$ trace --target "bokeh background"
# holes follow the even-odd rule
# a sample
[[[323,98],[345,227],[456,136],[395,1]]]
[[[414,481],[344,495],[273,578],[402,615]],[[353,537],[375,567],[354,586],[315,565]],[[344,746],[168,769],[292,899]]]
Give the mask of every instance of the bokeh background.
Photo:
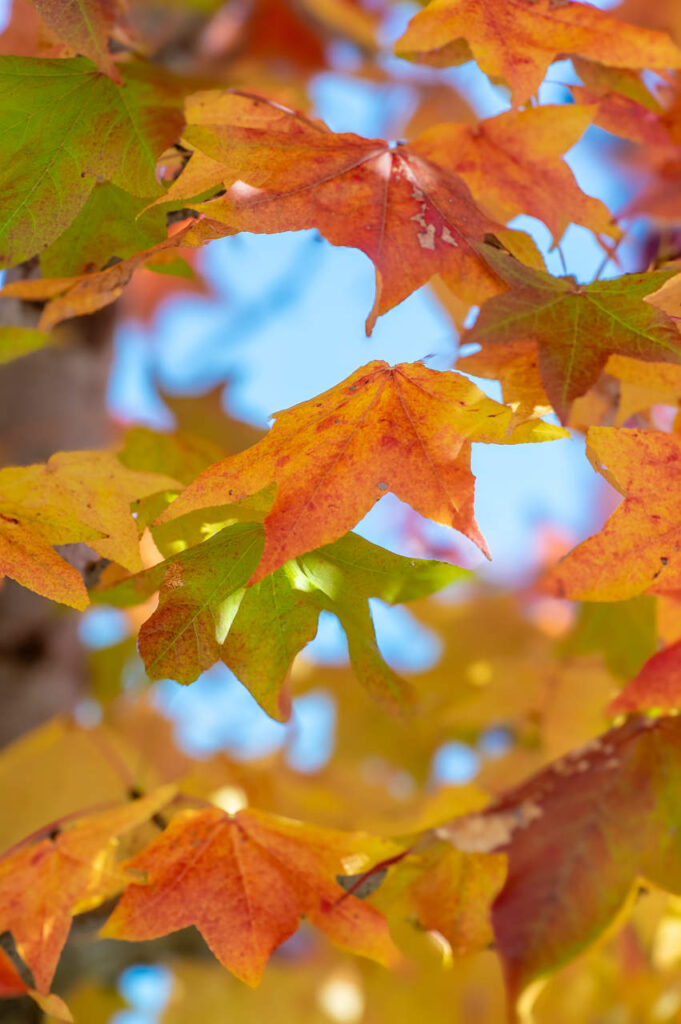
[[[365,337],[364,320],[373,300],[374,278],[370,262],[358,251],[330,246],[315,230],[271,236],[242,234],[216,241],[198,255],[197,266],[209,288],[179,293],[161,304],[150,319],[139,291],[130,299],[118,327],[108,397],[111,414],[122,429],[140,423],[162,430],[175,427],[174,400],[208,394],[234,417],[265,430],[271,414],[335,385],[358,367],[375,358],[395,362],[422,360],[438,370],[452,366],[459,342],[450,317],[430,288],[422,288],[380,319],[371,338]],[[465,539],[426,521],[388,494],[356,528],[361,535],[403,554],[444,554],[495,582],[522,582],[542,559],[542,544],[557,540],[567,547],[596,530],[612,506],[612,494],[585,459],[583,437],[542,445],[474,446],[477,518],[494,557],[488,565]],[[175,723],[180,744],[199,757],[224,749],[237,758],[253,758],[283,746],[291,765],[303,772],[320,768],[334,744],[334,704],[322,689],[295,699],[290,723],[273,723],[224,666],[216,666],[188,688],[166,680],[155,687],[154,701]],[[332,55],[335,71],[318,74],[311,86],[314,113],[335,130],[396,139],[405,136],[422,96],[421,85],[438,82],[451,85],[477,117],[490,116],[509,108],[506,90],[492,86],[473,64],[441,72],[419,69],[387,57],[386,64],[398,81],[387,84],[354,76],[357,58],[349,47],[338,45]],[[635,181],[617,168],[614,139],[594,127],[566,156],[583,190],[617,211],[631,194]],[[379,643],[388,661],[398,670],[426,669],[438,657],[437,640],[403,608],[388,608],[375,600],[373,608]],[[523,216],[512,224],[531,232],[553,273],[567,271],[583,282],[622,271],[611,263],[602,271],[603,252],[588,231],[572,225],[561,242],[562,255],[549,251],[550,237],[544,225]],[[133,1008],[116,1014],[117,1024],[153,1024],[169,993],[170,975],[165,968],[141,965],[124,972],[120,991]],[[433,753],[432,779],[463,784],[475,776],[482,759],[496,756],[506,747],[503,730],[492,730],[474,747],[456,741]],[[130,627],[124,614],[99,606],[83,616],[82,638],[92,649],[104,649],[124,639]],[[322,612],[318,636],[304,654],[321,663],[343,663],[346,655],[345,639],[334,617]],[[571,103],[567,84],[577,80],[569,60],[553,64],[542,87],[542,102]],[[395,4],[385,33],[396,39],[417,7],[413,3]],[[632,224],[631,243],[621,250],[622,267],[635,267],[637,226]],[[89,699],[77,709],[84,725],[98,721],[98,704]],[[500,399],[498,384],[473,378],[492,398]],[[0,0],[0,29],[10,16],[11,0]],[[127,667],[133,686],[136,667]]]

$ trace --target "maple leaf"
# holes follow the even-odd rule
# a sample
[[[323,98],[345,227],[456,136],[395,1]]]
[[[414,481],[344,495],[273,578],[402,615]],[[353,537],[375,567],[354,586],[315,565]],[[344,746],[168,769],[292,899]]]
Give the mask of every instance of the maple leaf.
[[[469,468],[470,442],[515,443],[564,437],[561,431],[541,422],[521,424],[508,434],[511,410],[489,399],[467,379],[453,373],[433,371],[418,363],[393,366],[374,360],[325,393],[277,414],[273,428],[260,443],[205,470],[158,519],[163,523],[196,509],[221,505],[261,490],[275,480],[277,496],[265,520],[266,540],[263,557],[250,581],[256,583],[289,559],[344,535],[389,490],[427,517],[454,526],[476,542],[484,553],[487,549],[473,516],[473,478]]]
[[[110,183],[96,184],[83,208],[69,227],[39,255],[43,278],[75,276],[102,267],[112,259],[124,260],[150,249],[167,238],[166,217],[160,209],[155,208],[145,211],[149,200],[137,197]]]
[[[571,92],[578,105],[597,105],[595,123],[604,130],[650,147],[669,148],[671,142],[669,127],[664,118],[662,106],[646,87],[638,73],[619,68],[608,68],[593,62],[575,58],[573,64],[585,86],[571,86]]]
[[[237,11],[219,10],[204,31],[201,50],[209,60],[222,62],[237,55],[241,61],[256,61],[261,66],[271,65],[279,73],[283,65],[297,73],[301,71],[311,73],[326,67],[325,53],[330,35],[344,37],[370,53],[376,50],[377,13],[368,10],[357,0],[301,0],[300,4],[287,0],[256,0],[250,7]]]
[[[209,225],[190,220],[168,238],[149,249],[134,255],[100,271],[69,277],[14,281],[0,289],[0,295],[34,301],[48,300],[43,310],[39,323],[40,329],[46,331],[67,319],[92,313],[115,301],[121,294],[137,269],[147,265],[162,264],[163,259],[176,259],[179,246],[199,246],[213,236]]]
[[[606,372],[619,381],[619,401],[615,425],[622,425],[633,416],[660,404],[675,405],[681,392],[681,367],[664,363],[647,363],[643,366],[635,360],[616,355],[610,357],[606,366]]]
[[[456,366],[464,373],[488,379],[498,379],[501,386],[504,403],[512,407],[514,411],[514,423],[546,415],[552,409],[543,387],[539,371],[537,347],[533,341],[519,341],[497,346],[490,345],[468,356],[457,359]]]
[[[81,728],[65,716],[57,716],[4,747],[0,756],[0,850],[22,843],[26,836],[38,832],[47,822],[71,820],[83,816],[83,809],[97,805],[117,805],[127,798],[131,782],[139,788],[151,791],[160,783],[177,777],[149,771],[141,747],[148,744],[152,730],[147,726],[144,742],[139,742],[110,726],[99,725],[93,728]],[[110,655],[110,649],[103,648],[100,653]]]
[[[522,105],[536,92],[549,65],[559,56],[577,54],[605,64],[625,68],[676,68],[681,66],[681,52],[666,34],[626,24],[611,14],[589,5],[568,0],[433,0],[425,9],[414,16],[395,46],[398,56],[439,67],[462,63],[473,57],[484,72],[494,80],[501,79],[510,84],[514,105]]]
[[[0,572],[37,593],[54,601],[82,610],[88,605],[89,599],[81,574],[53,550],[52,544],[91,541],[97,537],[96,531],[89,530],[66,519],[59,523],[51,523],[49,528],[24,525],[18,516],[2,511],[0,515]]]
[[[64,1002],[54,993],[47,994],[41,993],[27,985],[4,950],[0,949],[0,999],[28,995],[34,1000],[43,1012],[51,1018],[69,1024],[73,1024],[73,1016]]]
[[[6,151],[0,178],[0,263],[11,266],[32,256],[55,240],[79,214],[98,180],[109,181],[136,196],[156,196],[160,190],[155,178],[155,159],[177,138],[183,124],[180,89],[173,76],[134,62],[121,68],[125,85],[118,87],[84,58],[48,60],[0,56],[0,126]]]
[[[466,854],[450,848],[447,852],[439,850],[433,855],[424,855],[423,874],[411,885],[410,898],[422,926],[428,930],[436,930],[446,937],[456,955],[467,955],[490,947],[494,937],[489,916],[490,905],[503,887],[506,876],[506,858],[497,854]]]
[[[0,35],[0,55],[50,58],[74,56],[74,52],[49,29],[30,0],[12,0],[10,20]]]
[[[578,186],[570,169],[560,157],[577,142],[593,120],[595,107],[562,105],[530,108],[520,111],[513,110],[472,124],[443,124],[426,131],[421,137],[421,143],[428,148],[431,160],[458,173],[491,214],[504,223],[521,213],[542,219],[552,233],[554,243],[559,241],[571,222],[588,226],[592,231],[618,237],[619,233],[606,206],[598,200],[584,194]]]
[[[646,27],[653,27],[668,32],[676,41],[681,37],[681,12],[674,0],[663,0],[653,8],[644,0],[623,0],[621,7],[623,15],[633,23]]]
[[[164,787],[155,793],[111,810],[81,818],[63,827],[54,838],[47,838],[4,855],[0,860],[0,927],[11,932],[19,955],[32,972],[36,990],[48,993],[61,951],[68,935],[73,914],[96,905],[122,888],[130,877],[115,861],[116,838],[144,823],[174,796],[173,787]]]
[[[388,311],[435,274],[440,274],[450,287],[469,302],[477,302],[498,290],[498,282],[469,243],[491,233],[502,234],[508,245],[524,244],[479,208],[464,181],[454,171],[444,147],[433,149],[427,135],[394,148],[386,141],[330,132],[324,124],[254,96],[235,93],[199,93],[186,104],[188,124],[183,137],[203,154],[196,167],[194,158],[172,187],[166,199],[191,198],[213,186],[228,185],[226,194],[193,207],[231,231],[276,232],[315,227],[333,244],[359,248],[373,261],[376,271],[376,298],[366,326],[369,334],[378,315]]]
[[[547,577],[546,588],[560,596],[581,600],[612,601],[632,597],[645,591],[661,592],[681,589],[681,561],[678,554],[681,544],[680,521],[681,437],[654,431],[594,427],[587,434],[588,453],[592,462],[603,474],[625,497],[606,522],[601,532],[586,540],[566,556]]]
[[[494,941],[490,913],[492,904],[502,888],[506,877],[506,859],[503,854],[465,853],[444,842],[435,843],[428,837],[415,843],[427,846],[423,851],[411,853],[391,868],[389,877],[381,885],[371,902],[381,910],[391,923],[396,917],[416,919],[423,930],[439,932],[448,941],[455,957],[470,956],[489,947]]]
[[[648,710],[652,708],[664,711],[676,711],[681,703],[681,640],[654,654],[642,667],[637,674],[611,703],[609,710],[614,715]]]
[[[159,937],[194,923],[219,961],[247,984],[256,986],[271,952],[295,932],[302,914],[338,945],[384,964],[394,963],[398,955],[381,914],[355,897],[346,895],[335,879],[351,856],[355,862],[361,853],[366,865],[397,852],[395,844],[361,835],[345,834],[284,819],[249,809],[230,816],[216,808],[178,815],[156,841],[125,864],[126,868],[147,871],[148,885],[129,885],[102,931],[103,936],[135,941]]]
[[[508,856],[508,878],[491,911],[497,947],[504,963],[509,990],[514,1000],[529,981],[571,958],[603,932],[624,905],[638,877],[675,892],[681,891],[679,807],[675,794],[681,781],[681,765],[678,754],[681,737],[681,719],[665,718],[655,721],[638,718],[593,740],[552,764],[478,814],[456,820],[435,830],[436,835],[465,851],[500,851]]]
[[[572,277],[557,278],[524,265],[507,254],[486,246],[486,255],[496,273],[510,285],[509,290],[488,300],[482,307],[474,326],[464,334],[462,341],[485,344],[505,344],[530,340],[538,345],[539,367],[544,388],[556,411],[564,422],[574,399],[583,394],[595,383],[610,354],[619,353],[644,360],[677,362],[681,361],[681,338],[674,322],[668,315],[644,302],[644,298],[674,275],[674,271],[624,275],[616,279],[581,285]]]
[[[348,638],[350,661],[357,677],[375,697],[392,708],[404,709],[409,695],[404,683],[384,662],[377,647],[368,600],[375,596],[392,604],[411,600],[439,589],[466,575],[465,571],[439,562],[401,558],[351,534],[334,543],[293,560],[251,588],[245,587],[257,567],[262,552],[264,536],[261,524],[247,523],[227,527],[208,540],[97,595],[109,604],[138,604],[160,587],[159,607],[140,629],[139,646],[148,674],[153,678],[169,677],[186,684],[221,659],[249,689],[261,706],[275,718],[288,718],[288,706],[281,703],[280,688],[296,655],[316,635],[319,612],[326,609],[337,616]]]
[[[80,609],[89,602],[81,574],[52,550],[52,545],[85,541],[102,556],[113,560],[133,571],[141,567],[137,526],[129,508],[133,501],[169,488],[177,490],[178,482],[156,473],[136,473],[125,468],[111,452],[64,452],[53,455],[47,463],[24,467],[10,467],[0,470],[0,572],[42,595]]]
[[[121,85],[123,80],[108,51],[108,39],[122,5],[121,0],[31,0],[50,29],[74,50],[91,59],[100,71]]]

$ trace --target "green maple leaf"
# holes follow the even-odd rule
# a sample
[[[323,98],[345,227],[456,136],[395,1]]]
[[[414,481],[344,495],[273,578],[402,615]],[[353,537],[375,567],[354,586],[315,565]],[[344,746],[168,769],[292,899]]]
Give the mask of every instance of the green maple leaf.
[[[183,125],[181,88],[173,77],[160,69],[131,62],[120,69],[125,83],[119,87],[85,58],[58,60],[0,56],[0,130],[3,140],[3,165],[0,174],[0,264],[12,265],[25,260],[49,245],[75,220],[98,181],[109,181],[137,197],[153,197],[162,192],[155,178],[155,159],[176,139]]]
[[[79,214],[64,232],[41,254],[40,265],[44,277],[69,277],[104,267],[111,258],[124,259],[150,248],[167,238],[166,215],[159,207],[144,211],[150,201],[149,197],[137,197],[106,181],[95,186]]]
[[[160,588],[159,607],[140,629],[139,646],[148,674],[153,678],[169,677],[186,685],[219,660],[223,660],[271,716],[282,719],[288,710],[279,701],[281,687],[295,656],[316,634],[319,613],[325,609],[337,616],[347,636],[351,664],[356,675],[375,697],[393,708],[404,708],[408,698],[406,685],[384,661],[377,646],[368,599],[374,596],[394,605],[429,594],[467,575],[465,570],[436,561],[403,558],[350,533],[339,540],[290,561],[253,587],[246,586],[261,558],[265,533],[261,523],[238,523],[221,530],[210,539],[95,595],[99,600],[119,606],[138,604]]]
[[[596,381],[611,354],[617,353],[648,361],[681,362],[681,338],[673,320],[664,312],[643,301],[645,296],[657,290],[676,270],[624,275],[614,280],[598,281],[588,285],[579,285],[573,277],[554,277],[526,266],[513,257],[489,246],[480,246],[479,250],[496,273],[511,286],[509,290],[485,302],[473,327],[465,333],[463,341],[484,345],[530,340],[537,342],[541,378],[548,397],[564,423],[573,400],[586,392]]]

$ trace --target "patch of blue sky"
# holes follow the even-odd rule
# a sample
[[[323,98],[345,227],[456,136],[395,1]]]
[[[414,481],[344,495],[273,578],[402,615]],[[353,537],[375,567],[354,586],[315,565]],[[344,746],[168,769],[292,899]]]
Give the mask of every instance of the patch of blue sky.
[[[326,241],[313,242],[301,260],[300,237],[296,233],[269,236],[239,235],[239,246],[230,246],[234,238],[211,243],[219,251],[206,253],[208,267],[216,259],[221,269],[212,271],[225,295],[221,302],[173,301],[161,315],[150,336],[133,324],[126,324],[118,331],[115,363],[109,390],[110,407],[121,420],[151,423],[161,428],[169,426],[169,417],[153,383],[158,380],[164,390],[185,392],[208,388],[228,376],[234,379],[229,399],[234,412],[248,421],[264,425],[273,412],[309,398],[333,386],[372,359],[384,359],[391,363],[428,358],[428,365],[440,369],[452,364],[456,335],[448,319],[431,294],[423,288],[380,319],[370,340],[365,337],[364,321],[373,301],[374,276],[369,260],[354,250],[331,247]],[[239,294],[245,266],[257,280],[260,267],[287,254],[299,269],[300,283],[290,282],[295,294],[281,305],[266,279],[255,293],[230,304],[229,295]],[[252,319],[239,311],[253,306],[259,310]],[[317,269],[311,279],[306,267],[312,256]]]
[[[322,611],[319,616],[317,633],[315,637],[305,648],[305,658],[312,658],[318,665],[339,665],[347,661],[348,655],[347,639],[338,619],[330,612]]]
[[[457,741],[450,741],[440,746],[434,755],[431,766],[431,778],[435,783],[455,785],[470,782],[478,773],[480,765],[480,758],[476,750],[467,744]]]
[[[158,376],[154,354],[154,346],[159,338],[156,332],[151,336],[140,326],[129,321],[117,328],[114,341],[114,357],[108,384],[107,397],[109,407],[116,418],[122,423],[144,424],[158,430],[169,429],[173,422],[172,415],[159,397],[155,382]],[[172,305],[182,308],[182,304],[173,300]]]
[[[294,770],[304,773],[313,773],[324,767],[334,744],[336,716],[335,700],[327,693],[318,689],[295,699],[292,720],[287,739],[286,759]]]
[[[522,572],[529,572],[538,559],[537,528],[551,524],[567,531],[578,540],[594,531],[592,512],[603,484],[585,457],[583,440],[571,438],[529,445],[474,445],[472,465],[476,478],[476,517],[481,530],[488,542],[492,556],[489,566],[480,565],[480,570],[485,577],[510,583]]]
[[[313,772],[319,770],[327,761],[333,749],[335,728],[335,707],[332,698],[321,689],[298,697],[293,703],[291,719],[286,723],[276,722],[267,716],[250,694],[224,665],[216,665],[188,688],[170,681],[164,681],[157,686],[155,697],[158,707],[175,723],[177,740],[183,750],[197,757],[206,757],[220,750],[227,750],[235,759],[246,760],[266,756],[285,746],[287,760],[299,772]]]
[[[383,136],[387,126],[397,122],[404,117],[404,110],[410,106],[412,91],[408,83],[397,85],[367,82],[334,72],[325,72],[315,76],[311,84],[310,95],[314,106],[331,130],[338,132],[350,132],[370,138]]]
[[[219,749],[227,749],[236,758],[246,760],[272,753],[286,741],[287,726],[268,717],[247,690],[224,665],[218,664],[203,674],[190,686],[186,687],[169,680],[162,681],[156,688],[156,699],[161,710],[175,723],[177,739],[182,748],[197,756],[208,756]]]
[[[436,663],[441,650],[441,645],[436,635],[418,622],[404,606],[390,606],[378,599],[370,599],[371,612],[379,648],[386,661],[397,671],[406,672],[424,671]],[[317,636],[305,649],[305,656],[320,664],[336,665],[347,660],[347,640],[338,619],[329,612],[321,612]]]
[[[172,971],[162,964],[136,964],[123,971],[118,982],[119,991],[125,1000],[130,1004],[130,1008],[117,1012],[112,1018],[112,1024],[156,1024],[167,1004],[172,988]]]
[[[371,612],[381,652],[390,665],[398,671],[405,672],[414,672],[425,671],[437,663],[442,650],[441,642],[435,633],[427,629],[416,620],[404,606],[390,606],[377,599],[370,599]]]
[[[99,649],[108,647],[120,642],[130,633],[129,621],[122,611],[113,607],[103,605],[99,606],[95,605],[90,607],[84,612],[79,621],[79,633],[82,643],[91,649]]]
[[[505,727],[497,726],[489,729],[481,735],[478,741],[477,747],[482,757],[490,759],[495,759],[505,755],[513,745],[513,737],[509,730]]]

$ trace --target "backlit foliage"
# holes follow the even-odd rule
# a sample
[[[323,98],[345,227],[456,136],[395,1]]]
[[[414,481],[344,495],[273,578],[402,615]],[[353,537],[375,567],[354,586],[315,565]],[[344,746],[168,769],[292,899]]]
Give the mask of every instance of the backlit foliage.
[[[0,265],[9,272],[1,294],[0,365],[68,351],[73,325],[101,310],[148,325],[169,296],[212,294],[201,270],[204,250],[226,236],[316,230],[329,244],[359,249],[376,284],[365,332],[423,285],[438,299],[461,351],[448,368],[372,358],[321,393],[277,413],[266,434],[226,414],[215,391],[196,399],[167,397],[176,429],[128,428],[105,450],[54,452],[44,464],[0,467],[0,575],[78,615],[94,604],[120,610],[123,638],[90,656],[89,720],[64,715],[18,737],[0,756],[0,997],[40,1008],[45,1020],[107,1021],[120,1007],[112,976],[61,971],[73,948],[86,942],[149,943],[149,958],[170,965],[173,981],[163,1024],[199,1021],[403,1024],[678,1020],[681,1013],[681,469],[681,22],[677,0],[627,1],[610,10],[571,0],[432,0],[412,17],[394,0],[15,0],[0,45]],[[587,540],[538,533],[516,585],[503,588],[469,567],[474,544],[488,559],[496,553],[476,523],[472,446],[548,445],[571,435],[604,481]],[[322,768],[296,771],[286,750],[246,761],[221,753],[199,760],[184,751],[154,696],[160,678],[188,685],[216,665],[226,666],[273,720],[295,723],[296,701],[321,691],[335,711],[335,734]],[[315,83],[323,72],[412,100],[379,138],[332,130],[314,104]],[[437,642],[438,656],[427,669],[393,668],[380,649],[371,612],[376,601],[397,606]],[[627,180],[630,196],[619,210],[584,192],[564,157],[584,136],[602,177]],[[405,503],[400,554],[371,543],[353,530],[388,492]],[[347,640],[348,664],[322,665],[305,653],[323,612],[336,617]],[[432,761],[452,741],[479,759],[479,771],[469,785],[437,784]],[[560,244],[572,224],[603,254],[595,275],[567,263]],[[475,61],[478,86],[464,95],[450,69]],[[86,544],[92,564],[81,572],[68,553]],[[506,109],[485,118],[478,92]],[[499,383],[496,402],[470,377]],[[497,515],[505,516],[504,485],[498,484]]]

